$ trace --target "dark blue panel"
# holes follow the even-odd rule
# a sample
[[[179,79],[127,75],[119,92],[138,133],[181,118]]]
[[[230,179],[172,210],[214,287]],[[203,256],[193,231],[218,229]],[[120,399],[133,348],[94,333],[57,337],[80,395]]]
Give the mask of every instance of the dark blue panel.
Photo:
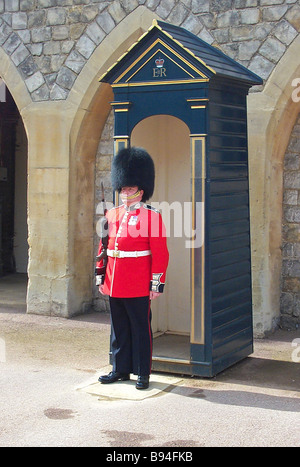
[[[212,317],[213,329],[213,333],[219,332],[221,327],[228,324],[240,319],[246,315],[251,321],[251,301],[246,301],[239,303],[235,306],[231,306],[226,309],[219,310],[218,312],[213,313]]]
[[[230,179],[226,180],[219,180],[211,181],[210,187],[211,191],[211,194],[229,194],[241,192],[247,192],[248,188],[248,180],[246,179]]]
[[[238,263],[244,260],[249,260],[250,256],[250,248],[248,244],[250,240],[247,240],[247,244],[244,247],[239,244],[234,245],[234,243],[231,239],[230,243],[231,245],[231,249],[222,253],[212,254],[211,259],[211,264],[212,270],[220,267],[238,262]],[[235,245],[237,249],[232,249]]]
[[[216,195],[212,195],[210,199],[210,206],[212,210],[219,209],[234,209],[238,207],[245,206],[248,208],[249,198],[249,196],[247,192],[240,192],[242,193]]]
[[[251,328],[251,315],[249,315],[249,307],[247,313],[240,317],[240,318],[230,322],[228,322],[219,327],[215,327],[213,333],[213,341],[214,347],[222,345],[229,340],[234,337],[243,330]]]
[[[246,220],[240,220],[236,221],[233,223],[229,222],[227,223],[221,223],[214,225],[212,230],[211,231],[211,236],[212,240],[219,238],[235,236],[236,234],[245,233],[249,232],[250,225],[248,220],[244,219]]]
[[[213,163],[229,163],[227,164],[234,163],[232,164],[239,163],[244,163],[248,164],[248,153],[246,148],[242,149],[231,148],[225,149],[227,148],[219,148],[215,150],[211,148],[209,153],[210,157],[210,162]]]
[[[240,136],[242,135],[236,135],[214,134],[210,134],[210,147],[213,149],[219,148],[223,149],[228,148],[238,148],[242,149],[247,148],[247,139],[246,135]]]
[[[249,210],[248,206],[234,207],[229,206],[225,211],[225,209],[213,210],[211,212],[211,220],[212,224],[214,224],[222,222],[233,222],[236,220],[249,219]]]
[[[244,289],[241,289],[227,295],[217,296],[213,299],[212,304],[212,317],[219,313],[226,311],[230,320],[230,310],[234,310],[235,308],[240,306],[244,306],[248,309],[251,302],[251,291],[249,288],[249,277],[247,283]]]
[[[240,234],[223,237],[218,238],[213,240],[210,245],[210,249],[212,255],[224,252],[229,252],[233,250],[241,248],[246,247],[250,248],[250,243],[249,232],[248,230]]]
[[[240,348],[246,346],[252,343],[252,327],[250,323],[245,329],[242,329],[234,335],[230,336],[221,343],[223,344],[214,345],[213,349],[213,360],[222,359],[228,354],[236,352]]]
[[[212,270],[212,274],[211,279],[213,285],[217,283],[225,281],[224,280],[228,281],[230,279],[246,274],[250,274],[251,270],[250,265],[250,258],[246,259],[248,260],[241,261],[237,263],[231,264],[217,268]]]
[[[211,164],[210,167],[210,173],[211,181],[215,180],[216,179],[225,179],[246,178],[247,180],[248,172],[248,168],[246,164]]]
[[[224,277],[224,281],[218,283],[212,286],[212,297],[221,300],[222,297],[227,298],[231,295],[237,293],[242,293],[243,290],[246,290],[248,294],[251,290],[251,277],[249,273],[245,275],[241,276],[231,279],[227,280]]]

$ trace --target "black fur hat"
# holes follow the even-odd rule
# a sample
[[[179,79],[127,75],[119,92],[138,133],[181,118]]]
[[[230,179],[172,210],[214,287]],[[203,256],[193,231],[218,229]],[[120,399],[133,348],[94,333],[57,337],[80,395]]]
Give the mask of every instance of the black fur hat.
[[[122,187],[129,186],[138,186],[138,188],[144,191],[144,194],[142,200],[144,202],[151,198],[154,190],[155,170],[153,160],[144,148],[132,147],[121,149],[113,159],[112,164],[112,170],[111,174],[113,190],[120,192]]]

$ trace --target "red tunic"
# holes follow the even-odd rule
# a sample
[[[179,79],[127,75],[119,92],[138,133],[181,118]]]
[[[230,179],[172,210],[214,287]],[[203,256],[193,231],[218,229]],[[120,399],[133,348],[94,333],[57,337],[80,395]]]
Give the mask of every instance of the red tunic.
[[[150,289],[159,292],[163,291],[169,258],[167,246],[165,227],[160,213],[150,206],[143,203],[138,203],[130,207],[120,206],[112,209],[107,212],[109,238],[108,243],[108,252],[116,257],[109,256],[104,281],[104,293],[113,297],[120,298],[139,297],[149,295]],[[125,252],[138,252],[136,257],[117,257]],[[103,261],[96,263],[96,271],[103,266]],[[99,255],[102,248],[102,243],[100,240],[99,249]],[[145,256],[138,256],[142,251]]]

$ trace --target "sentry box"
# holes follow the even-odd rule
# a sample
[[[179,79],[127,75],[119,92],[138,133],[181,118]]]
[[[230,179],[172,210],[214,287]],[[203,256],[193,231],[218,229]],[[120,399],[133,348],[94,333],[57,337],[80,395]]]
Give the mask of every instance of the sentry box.
[[[207,377],[211,377],[252,353],[253,349],[250,234],[247,132],[247,94],[251,86],[263,84],[261,78],[183,28],[155,20],[150,28],[99,80],[113,86],[115,126],[114,132],[115,152],[128,145],[144,147],[153,157],[156,168],[155,193],[150,203],[161,210],[167,228],[170,261],[164,294],[152,303],[152,322],[154,337],[153,370]]]

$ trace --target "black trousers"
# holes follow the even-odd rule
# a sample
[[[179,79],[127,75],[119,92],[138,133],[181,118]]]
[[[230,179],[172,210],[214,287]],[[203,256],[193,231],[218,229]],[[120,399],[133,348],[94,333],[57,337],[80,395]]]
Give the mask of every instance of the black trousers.
[[[144,297],[128,298],[114,298],[110,297],[111,319],[111,346],[113,370],[122,373],[131,373],[143,376],[150,375],[151,371],[152,357],[152,349],[153,339],[151,325],[151,313],[149,296]]]

